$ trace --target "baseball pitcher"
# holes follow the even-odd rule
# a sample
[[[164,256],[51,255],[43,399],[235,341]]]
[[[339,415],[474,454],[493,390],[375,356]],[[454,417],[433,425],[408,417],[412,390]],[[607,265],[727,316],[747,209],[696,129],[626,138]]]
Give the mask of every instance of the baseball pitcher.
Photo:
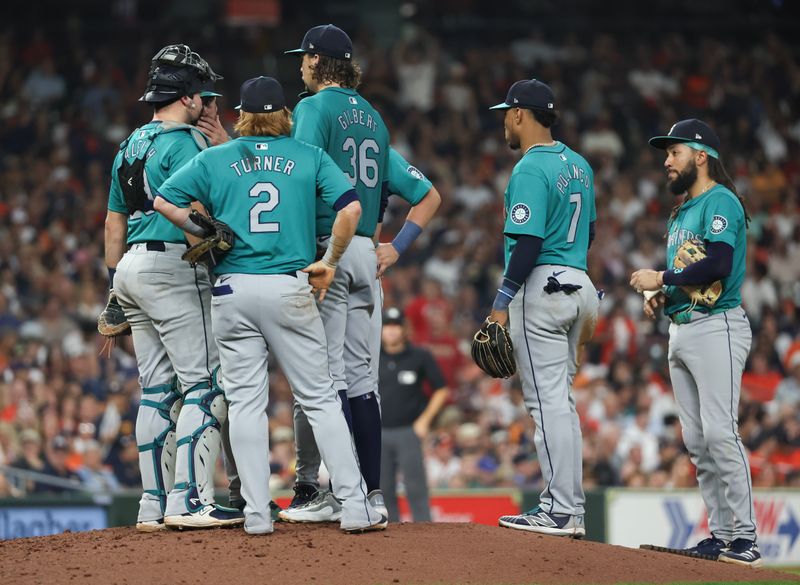
[[[346,32],[332,25],[312,27],[306,34],[299,49],[287,52],[302,54],[301,72],[303,81],[312,95],[302,100],[295,108],[293,135],[296,139],[321,148],[330,155],[358,194],[363,210],[355,236],[343,258],[325,301],[319,307],[326,333],[332,377],[351,425],[361,468],[371,501],[382,513],[386,513],[380,486],[381,425],[376,380],[371,365],[370,323],[375,305],[374,291],[377,260],[373,240],[385,192],[389,147],[389,134],[381,116],[355,89],[360,81],[360,68],[353,62],[352,43]],[[295,496],[289,508],[280,514],[286,521],[317,522],[336,520],[340,512],[335,495],[325,490],[318,492],[319,453],[302,409],[295,403],[295,430],[297,457]],[[321,246],[330,244],[333,214],[327,206],[317,205],[316,233]]]

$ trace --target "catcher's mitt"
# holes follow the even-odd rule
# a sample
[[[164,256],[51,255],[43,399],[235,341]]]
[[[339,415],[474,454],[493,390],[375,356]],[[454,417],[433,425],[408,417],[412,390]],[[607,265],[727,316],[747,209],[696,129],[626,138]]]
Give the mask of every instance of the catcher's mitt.
[[[131,335],[130,325],[126,318],[125,314],[113,290],[109,293],[109,299],[105,308],[98,317],[97,322],[97,330],[103,336],[111,338],[123,335]]]
[[[474,361],[483,371],[495,378],[510,378],[516,371],[516,364],[513,353],[513,346],[508,330],[500,324],[487,319],[483,325],[475,334],[472,341],[471,354]]]
[[[673,262],[673,268],[680,270],[707,257],[705,246],[701,239],[693,239],[685,240],[677,250]],[[723,292],[722,281],[716,281],[710,284],[699,286],[682,286],[681,288],[690,298],[692,302],[691,308],[698,304],[709,307],[713,307]]]
[[[234,239],[233,233],[228,225],[211,217],[207,217],[193,209],[190,214],[190,220],[204,230],[205,234],[202,240],[188,248],[186,252],[182,255],[182,259],[187,261],[194,265],[201,261],[206,254],[212,254],[216,252],[222,253],[226,252],[232,248]]]

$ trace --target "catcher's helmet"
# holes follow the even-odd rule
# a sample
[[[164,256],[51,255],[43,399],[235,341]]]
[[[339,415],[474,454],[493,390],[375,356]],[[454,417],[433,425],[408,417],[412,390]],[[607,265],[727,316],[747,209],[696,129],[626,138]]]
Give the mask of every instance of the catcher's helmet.
[[[223,78],[214,72],[206,61],[186,45],[179,44],[164,47],[152,58],[145,93],[139,100],[149,103],[157,103],[171,101],[186,95],[190,95],[200,92],[206,84]]]

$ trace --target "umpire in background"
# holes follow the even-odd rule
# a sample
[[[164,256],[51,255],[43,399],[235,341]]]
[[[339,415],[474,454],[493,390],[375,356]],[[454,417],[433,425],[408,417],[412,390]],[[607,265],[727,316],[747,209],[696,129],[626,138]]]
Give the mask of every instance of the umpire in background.
[[[397,491],[397,475],[398,469],[402,474],[407,497],[414,521],[431,521],[428,488],[421,443],[429,431],[430,425],[447,400],[449,393],[445,380],[430,351],[408,344],[402,311],[393,307],[386,310],[383,317],[382,344],[379,371],[379,385],[381,398],[382,430],[381,486],[391,522],[399,522]],[[434,393],[429,397],[422,387],[427,380]]]

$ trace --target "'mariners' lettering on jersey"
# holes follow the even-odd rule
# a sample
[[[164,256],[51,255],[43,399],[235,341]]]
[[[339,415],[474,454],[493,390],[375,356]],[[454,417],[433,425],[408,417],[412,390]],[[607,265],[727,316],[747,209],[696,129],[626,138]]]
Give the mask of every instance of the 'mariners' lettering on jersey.
[[[668,246],[677,246],[681,244],[686,240],[691,239],[698,237],[698,235],[691,231],[686,229],[677,228],[669,234],[668,241]]]
[[[252,157],[247,157],[234,162],[229,165],[239,176],[256,171],[267,171],[283,173],[290,176],[295,166],[295,161],[280,156],[266,155],[255,155]]]
[[[350,126],[356,124],[364,126],[375,132],[377,131],[377,125],[373,117],[368,113],[360,109],[352,108],[354,109],[344,110],[338,118],[338,121],[342,129],[346,130]]]
[[[564,195],[569,186],[570,181],[576,180],[583,184],[585,188],[589,189],[589,177],[583,168],[581,168],[574,164],[570,165],[566,165],[566,173],[560,173],[557,180],[556,186],[560,193]]]

